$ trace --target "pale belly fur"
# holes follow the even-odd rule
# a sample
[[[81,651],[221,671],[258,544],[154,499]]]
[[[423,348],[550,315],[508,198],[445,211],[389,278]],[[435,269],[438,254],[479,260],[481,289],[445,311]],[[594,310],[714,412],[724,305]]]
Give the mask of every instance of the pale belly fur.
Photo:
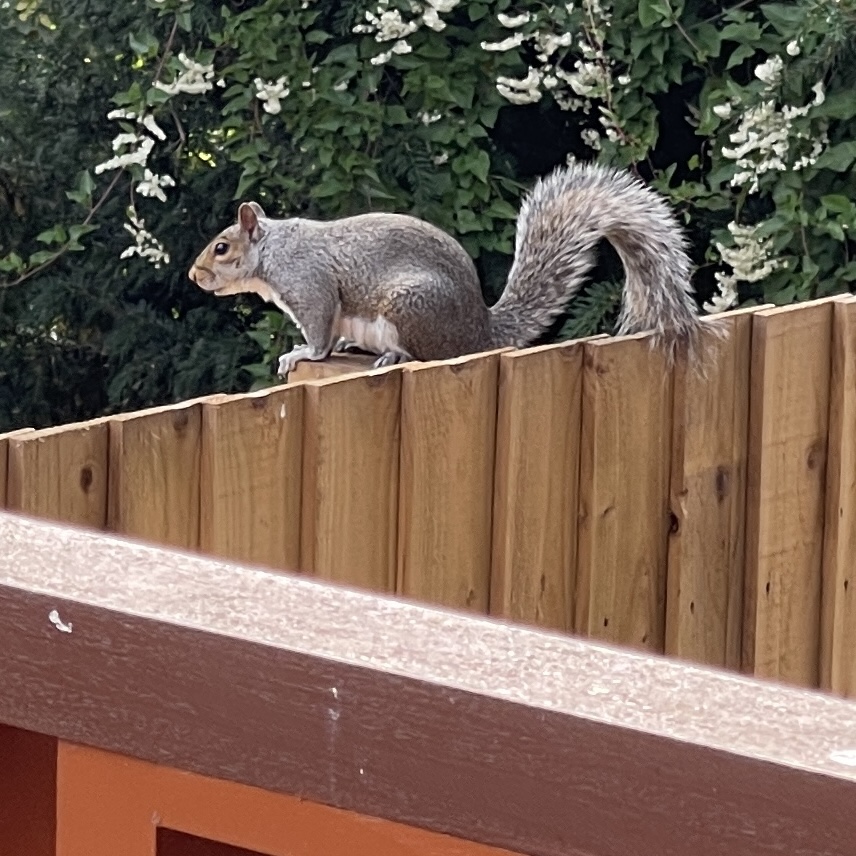
[[[372,320],[358,317],[343,316],[338,319],[337,334],[346,340],[355,344],[361,349],[378,354],[382,354],[391,351],[398,351],[400,347],[397,328],[383,317],[379,316]]]
[[[338,314],[334,326],[334,339],[343,338],[364,350],[379,354],[400,350],[399,335],[396,327],[381,316],[371,319]],[[219,296],[250,291],[258,294],[264,299],[274,304],[293,321],[305,338],[305,330],[291,309],[281,297],[265,281],[255,278],[249,278],[235,282],[217,291]]]

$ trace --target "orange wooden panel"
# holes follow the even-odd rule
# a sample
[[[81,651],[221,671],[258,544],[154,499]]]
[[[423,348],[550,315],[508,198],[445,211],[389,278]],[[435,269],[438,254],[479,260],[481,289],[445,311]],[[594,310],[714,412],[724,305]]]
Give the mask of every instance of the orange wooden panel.
[[[57,856],[156,856],[157,828],[164,827],[273,856],[432,856],[508,856],[508,851],[397,823],[313,803],[296,796],[277,794],[246,785],[207,777],[60,741],[57,768]]]
[[[819,682],[821,583],[824,530],[826,465],[833,300],[822,300],[758,312],[753,315],[749,459],[747,480],[746,577],[742,656],[744,669],[758,675],[816,688]]]
[[[724,314],[719,320],[727,330],[728,337],[716,343],[716,354],[703,377],[689,369],[683,360],[675,369],[674,413],[671,482],[671,508],[674,518],[669,543],[666,619],[666,653],[707,664],[740,668],[744,572],[745,512],[749,401],[749,369],[753,310],[740,310]]]
[[[493,520],[493,546],[490,601],[490,614],[562,630],[572,630],[574,581],[576,571],[578,470],[579,464],[581,386],[583,347],[581,341],[531,348],[500,355],[500,366]]]
[[[663,652],[665,628],[665,594],[669,525],[669,484],[672,418],[672,378],[663,352],[653,347],[649,335],[640,335],[587,342],[584,361],[579,494],[579,531],[575,621],[576,632],[617,643]]]
[[[0,725],[0,855],[5,856],[55,856],[55,819],[57,740],[49,736]]]
[[[830,401],[829,445],[826,478],[826,518],[824,536],[821,636],[821,686],[850,697],[856,696],[856,581],[853,574],[856,561],[856,298],[836,303],[834,309]]]

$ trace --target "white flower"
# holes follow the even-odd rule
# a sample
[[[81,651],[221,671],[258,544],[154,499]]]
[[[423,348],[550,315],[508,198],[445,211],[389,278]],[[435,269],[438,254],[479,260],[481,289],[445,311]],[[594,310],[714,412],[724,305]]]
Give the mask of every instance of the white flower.
[[[267,82],[258,77],[254,79],[254,84],[257,90],[256,97],[263,102],[263,109],[270,114],[278,114],[281,110],[281,101],[285,99],[289,94],[290,90],[287,85],[287,80],[285,76],[280,76],[276,82]]]
[[[596,151],[601,149],[601,138],[597,130],[593,128],[584,128],[580,134],[581,138],[585,144]]]
[[[629,75],[624,74],[617,77],[616,79],[617,83],[623,86],[627,86],[631,81],[631,79]]]
[[[154,87],[172,95],[182,92],[190,94],[201,94],[214,88],[211,80],[214,76],[213,64],[203,65],[189,58],[181,51],[178,55],[178,59],[185,69],[172,83],[166,84],[160,81],[154,81]]]
[[[160,140],[166,140],[166,133],[158,126],[154,118],[151,114],[147,114],[140,120],[144,127]]]
[[[768,58],[768,60],[756,67],[754,72],[756,77],[766,84],[769,89],[775,88],[780,83],[783,69],[783,62],[781,56],[775,55]]]
[[[443,30],[446,26],[445,22],[440,17],[436,9],[432,7],[427,7],[424,12],[422,18],[423,23],[431,29],[438,32]]]
[[[134,244],[126,248],[120,255],[120,260],[136,255],[151,262],[157,270],[164,264],[169,265],[170,258],[162,244],[149,232],[145,228],[145,223],[143,219],[137,217],[134,209],[129,209],[127,213],[130,223],[123,224],[123,228],[133,236]]]
[[[787,44],[786,49],[787,54],[791,56],[795,56],[799,55],[801,50],[799,44],[797,40],[792,40]]]
[[[481,48],[486,51],[497,52],[505,52],[517,47],[526,39],[523,33],[516,33],[515,34],[499,42],[481,42]]]
[[[723,119],[728,119],[732,114],[732,105],[726,102],[726,103],[716,105],[712,108],[714,113],[719,117]]]
[[[785,266],[784,261],[771,258],[773,237],[762,237],[758,234],[764,224],[760,223],[750,226],[741,226],[734,221],[727,226],[734,240],[733,246],[725,246],[718,242],[714,243],[722,261],[732,267],[732,274],[717,272],[715,276],[720,294],[704,305],[708,312],[723,311],[733,305],[737,299],[736,287],[738,282],[758,282],[764,280],[773,272]]]
[[[815,97],[813,104],[816,106],[822,105],[825,100],[825,90],[823,80],[819,81],[812,87]]]
[[[497,18],[500,24],[506,28],[513,29],[524,25],[530,21],[532,15],[528,12],[524,12],[516,16],[512,16],[502,13],[497,13]]]
[[[168,175],[159,176],[154,174],[147,168],[145,168],[143,180],[138,183],[136,190],[143,196],[158,198],[165,203],[167,200],[162,188],[166,187],[175,186],[174,180]]]
[[[144,166],[155,142],[149,137],[144,138],[139,138],[139,147],[132,151],[119,155],[99,164],[94,167],[94,173],[99,174],[108,170],[119,169],[134,165]]]
[[[432,157],[432,161],[435,165],[439,166],[447,162],[449,157],[448,153],[444,152],[440,154]]]
[[[519,104],[536,103],[541,97],[539,86],[542,74],[536,69],[530,68],[526,78],[522,80],[501,76],[497,78],[497,89],[504,98],[512,103]]]
[[[119,119],[135,119],[137,114],[131,110],[123,108],[119,108],[108,112],[106,117],[108,120]]]
[[[143,139],[137,133],[120,133],[113,139],[111,144],[114,151],[117,151],[124,146],[135,143]]]

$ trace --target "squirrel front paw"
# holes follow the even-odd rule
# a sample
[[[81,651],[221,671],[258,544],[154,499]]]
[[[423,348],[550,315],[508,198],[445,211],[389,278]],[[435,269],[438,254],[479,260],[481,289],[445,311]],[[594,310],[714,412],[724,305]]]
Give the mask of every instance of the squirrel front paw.
[[[277,372],[279,376],[284,377],[288,375],[299,363],[305,360],[317,360],[322,358],[315,355],[314,350],[305,344],[294,348],[290,351],[280,356],[278,363],[278,368]]]

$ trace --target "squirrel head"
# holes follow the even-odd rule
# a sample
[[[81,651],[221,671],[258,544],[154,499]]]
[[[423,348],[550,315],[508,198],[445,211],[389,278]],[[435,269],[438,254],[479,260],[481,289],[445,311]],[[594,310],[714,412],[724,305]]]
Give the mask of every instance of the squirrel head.
[[[218,234],[197,257],[189,271],[189,278],[201,288],[218,296],[248,292],[257,292],[261,284],[256,274],[259,263],[260,242],[266,233],[266,227],[259,221],[267,217],[260,205],[254,201],[240,204],[236,222]]]

